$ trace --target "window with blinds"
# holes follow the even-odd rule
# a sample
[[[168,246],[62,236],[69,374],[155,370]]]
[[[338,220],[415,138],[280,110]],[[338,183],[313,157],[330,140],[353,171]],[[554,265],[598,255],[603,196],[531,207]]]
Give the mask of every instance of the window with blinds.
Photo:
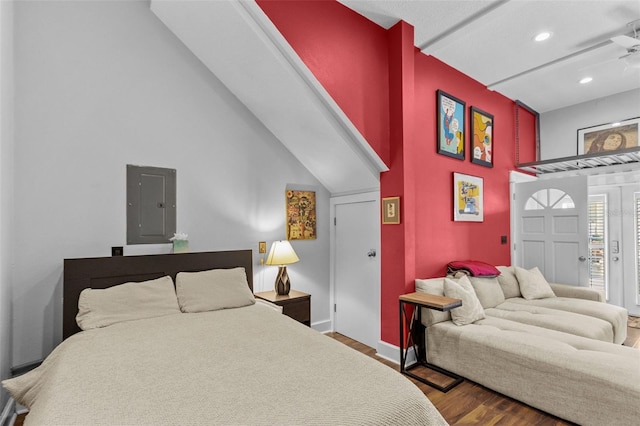
[[[606,195],[591,195],[589,198],[589,209],[588,213],[589,231],[589,283],[591,288],[603,292],[608,301],[607,257],[606,242],[607,241],[606,234],[607,225],[606,220],[607,202]],[[640,198],[636,198],[636,205],[638,205]]]

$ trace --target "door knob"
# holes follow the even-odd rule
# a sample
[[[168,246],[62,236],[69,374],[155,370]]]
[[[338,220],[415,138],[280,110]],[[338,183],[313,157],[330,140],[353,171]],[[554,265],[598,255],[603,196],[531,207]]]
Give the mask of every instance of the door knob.
[[[582,256],[580,256],[579,259],[579,261],[583,262],[586,261],[586,257]]]
[[[619,262],[619,257],[615,256],[612,258],[612,260],[617,262],[618,260]]]
[[[371,249],[367,254],[368,257],[373,258],[371,257],[376,257],[376,251],[375,249]]]

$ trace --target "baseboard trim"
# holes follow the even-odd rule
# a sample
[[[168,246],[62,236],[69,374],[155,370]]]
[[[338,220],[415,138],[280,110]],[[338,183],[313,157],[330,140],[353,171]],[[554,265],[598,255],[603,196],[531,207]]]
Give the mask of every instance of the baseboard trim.
[[[313,323],[311,326],[313,329],[322,333],[327,333],[333,331],[331,325],[331,321],[329,320],[324,320],[326,321],[321,321]]]
[[[0,425],[4,426],[8,426],[13,425],[16,416],[15,409],[15,402],[13,398],[9,398],[2,412],[0,419]]]
[[[400,351],[399,347],[380,340],[377,345],[376,351],[376,355],[386,360],[394,363],[400,365]],[[412,347],[410,347],[407,353],[406,365],[408,366],[415,363],[416,359],[415,354]]]

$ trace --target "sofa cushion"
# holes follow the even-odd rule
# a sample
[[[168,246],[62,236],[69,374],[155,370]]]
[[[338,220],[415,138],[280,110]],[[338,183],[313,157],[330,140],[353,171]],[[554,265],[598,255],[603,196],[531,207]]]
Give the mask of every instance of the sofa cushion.
[[[515,268],[512,266],[497,266],[497,268],[501,273],[497,278],[499,283],[502,288],[504,295],[506,299],[514,297],[521,297],[521,293],[518,281],[515,274]]]
[[[415,279],[415,285],[416,291],[440,296],[444,296],[444,278],[431,278],[429,279]],[[421,315],[422,324],[427,327],[437,323],[451,320],[451,315],[450,311],[442,312],[435,310],[426,308],[422,308]]]
[[[469,279],[481,304],[484,309],[492,308],[504,302],[505,298],[503,291],[496,277],[469,277]]]
[[[516,322],[540,327],[563,332],[575,335],[602,341],[612,343],[614,335],[612,325],[607,321],[594,317],[577,313],[525,304],[511,302],[516,299],[514,299],[510,299],[498,305],[494,308],[486,309],[485,312],[486,316],[510,320]]]
[[[485,317],[484,310],[468,278],[463,275],[457,282],[449,278],[444,278],[444,296],[462,300],[462,306],[451,310],[451,315],[453,323],[460,326],[470,324]]]
[[[613,331],[613,343],[622,344],[626,338],[627,334],[627,321],[628,315],[626,309],[605,303],[588,300],[560,297],[553,297],[544,299],[526,300],[522,298],[513,298],[508,300],[509,302],[532,306],[536,306],[576,313],[604,320],[611,324]]]
[[[427,330],[427,359],[431,363],[537,408],[579,424],[588,425],[636,424],[640,414],[640,385],[640,352],[636,349],[488,316],[484,319],[463,327],[457,327],[451,322],[439,323]]]
[[[555,297],[555,295],[549,284],[537,267],[535,267],[529,270],[515,266],[515,274],[517,278],[521,292],[524,298],[528,300]]]

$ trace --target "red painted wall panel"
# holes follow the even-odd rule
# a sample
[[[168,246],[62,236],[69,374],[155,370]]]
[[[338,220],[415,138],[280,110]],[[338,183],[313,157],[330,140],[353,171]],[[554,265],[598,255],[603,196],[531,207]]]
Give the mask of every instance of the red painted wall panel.
[[[257,3],[271,20],[311,71],[385,163],[389,165],[389,90],[387,32],[381,27],[333,0],[314,0],[298,1],[276,0],[258,0]]]
[[[292,1],[258,0],[259,4],[325,88],[391,169],[381,175],[381,197],[401,196],[401,225],[382,225],[381,339],[398,346],[398,295],[414,290],[414,279],[445,275],[445,264],[454,260],[476,259],[496,264],[510,264],[509,244],[501,244],[500,236],[510,236],[509,187],[509,171],[515,169],[515,103],[438,60],[417,51],[413,45],[413,29],[407,23],[399,23],[387,31],[333,0]],[[470,163],[469,147],[464,161],[436,154],[436,92],[438,88],[465,101],[467,128],[469,119],[468,108],[474,106],[494,115],[493,169]],[[453,221],[453,171],[483,178],[485,211],[483,223]],[[535,123],[533,116],[522,113],[519,132],[521,162],[535,160]]]

